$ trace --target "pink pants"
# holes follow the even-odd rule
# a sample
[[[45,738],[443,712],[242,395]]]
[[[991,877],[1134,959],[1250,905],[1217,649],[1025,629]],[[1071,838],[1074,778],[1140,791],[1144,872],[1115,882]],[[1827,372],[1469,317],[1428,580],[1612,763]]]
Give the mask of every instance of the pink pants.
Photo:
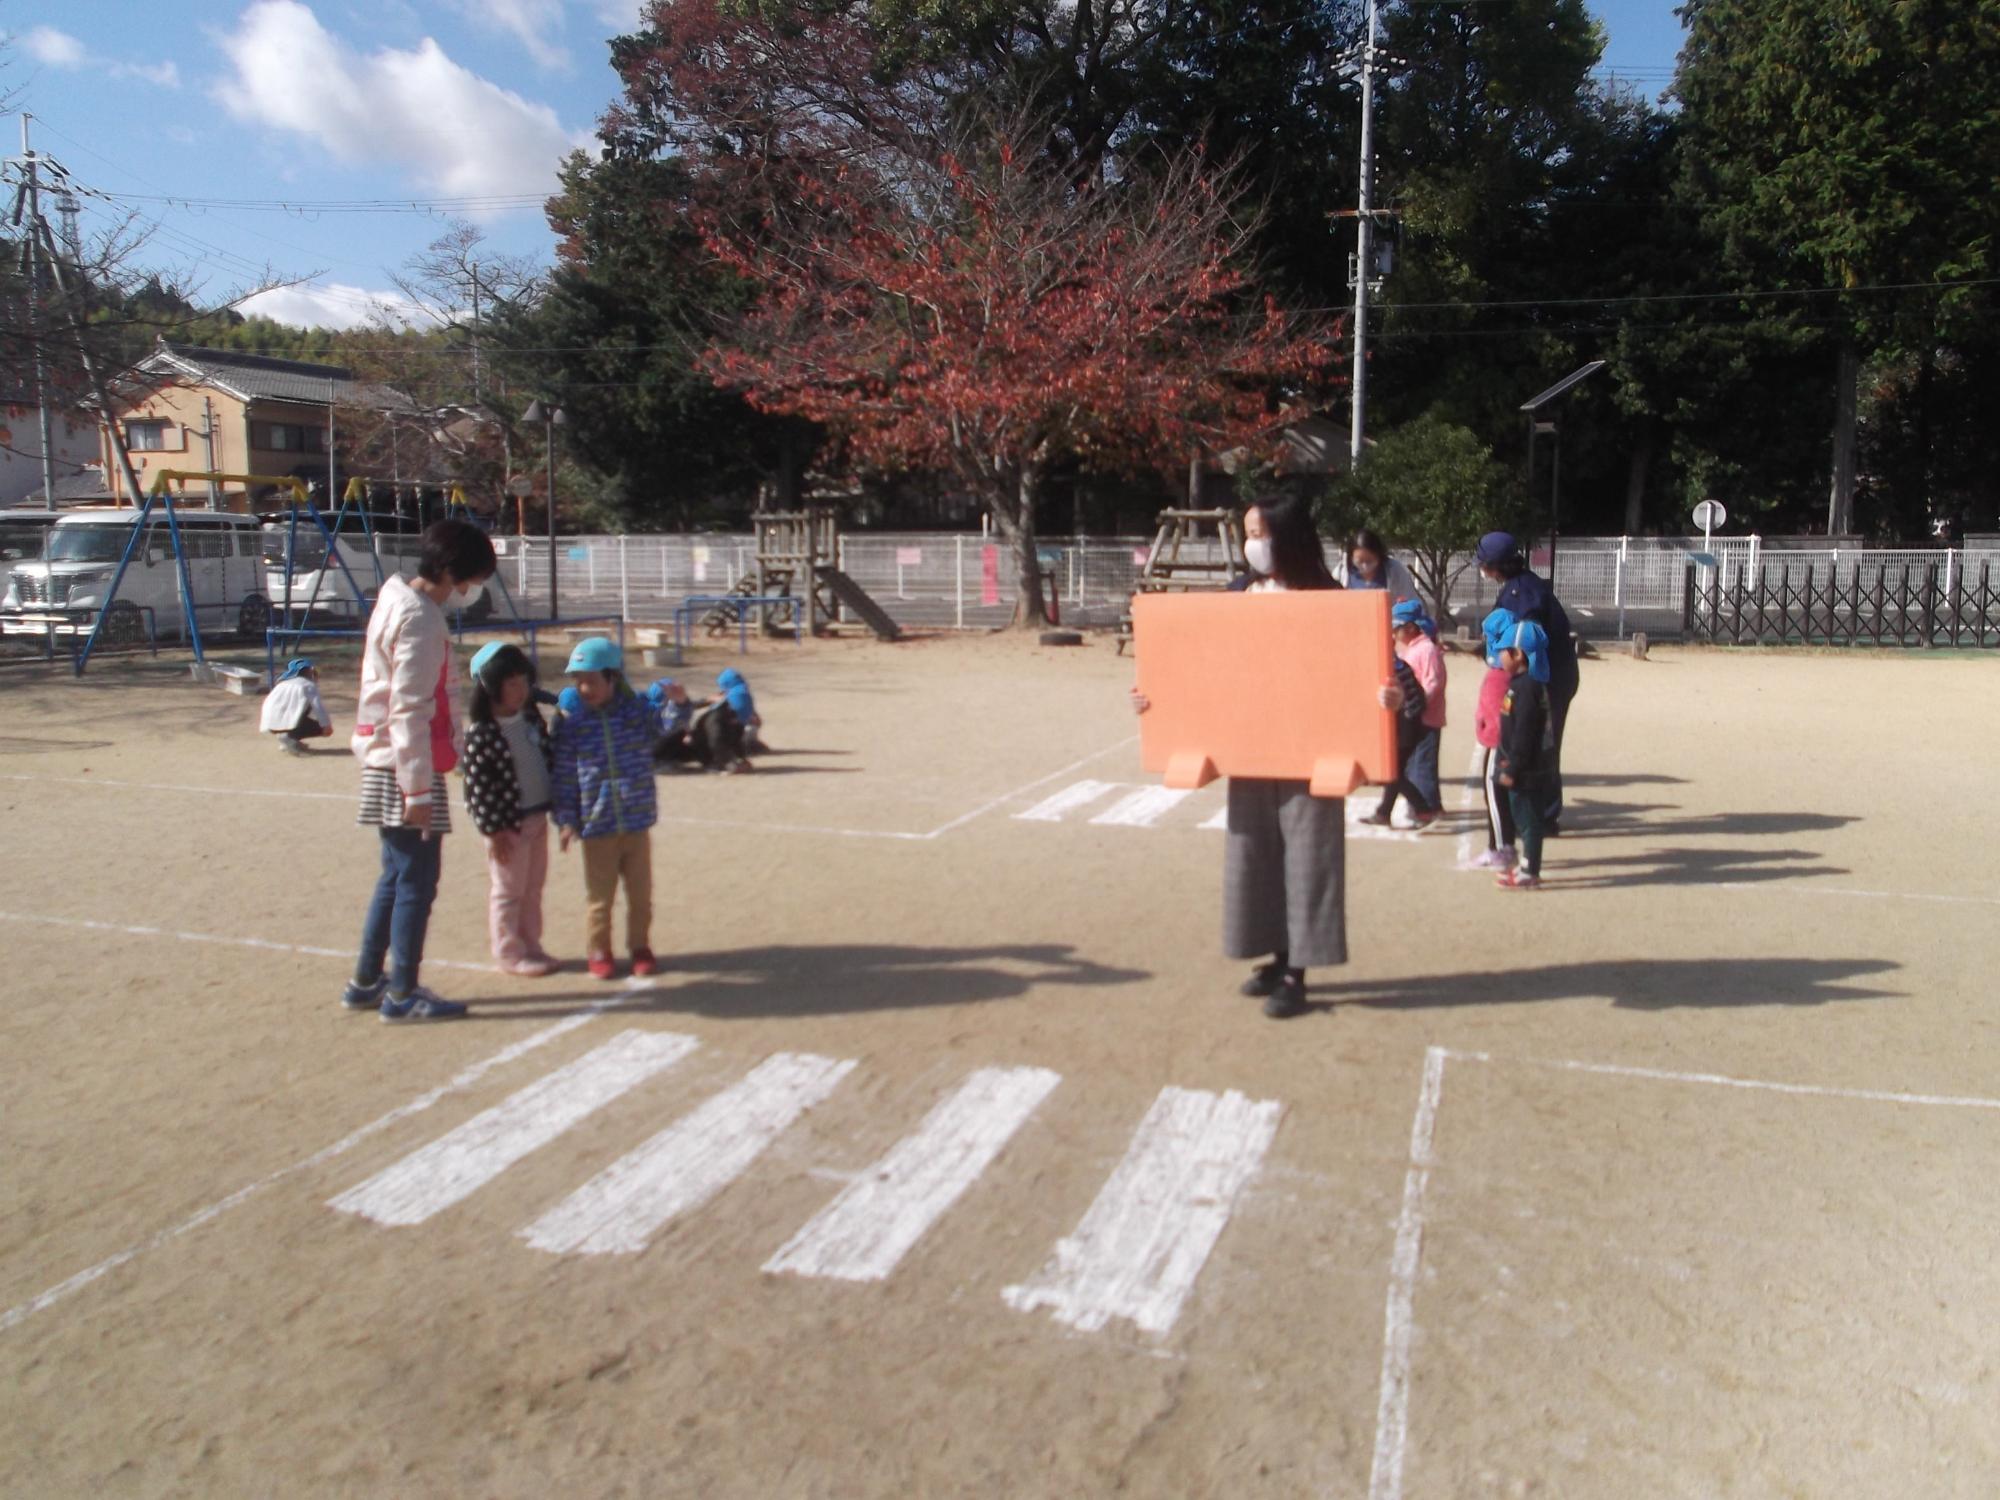
[[[489,928],[493,955],[502,965],[542,955],[542,900],[548,865],[549,828],[546,814],[535,813],[524,816],[508,862],[503,864],[495,858],[490,840],[487,845],[487,862],[490,880]]]

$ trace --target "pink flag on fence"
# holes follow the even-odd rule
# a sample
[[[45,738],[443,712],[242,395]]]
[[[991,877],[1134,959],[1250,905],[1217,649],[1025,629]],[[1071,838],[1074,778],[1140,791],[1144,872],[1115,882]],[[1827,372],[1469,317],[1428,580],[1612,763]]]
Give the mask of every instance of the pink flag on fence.
[[[992,545],[982,547],[982,579],[981,600],[983,605],[992,606],[1000,603],[999,582],[999,547]]]

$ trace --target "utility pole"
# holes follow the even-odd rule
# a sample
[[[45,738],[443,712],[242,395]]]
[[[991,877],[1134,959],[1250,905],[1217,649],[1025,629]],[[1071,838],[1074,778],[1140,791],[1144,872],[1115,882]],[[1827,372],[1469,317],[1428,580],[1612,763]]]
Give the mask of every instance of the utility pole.
[[[1362,460],[1365,428],[1367,379],[1366,346],[1369,287],[1374,270],[1373,219],[1374,161],[1373,142],[1373,105],[1377,58],[1378,23],[1377,0],[1367,0],[1365,34],[1360,51],[1362,107],[1357,228],[1357,251],[1355,260],[1353,350],[1350,372],[1351,408],[1350,469],[1358,469]]]
[[[482,315],[481,288],[478,262],[474,260],[469,263],[472,291],[471,354],[475,405],[483,403],[483,375],[479,341],[479,328]]]
[[[39,161],[30,144],[31,114],[22,113],[20,127],[25,176],[24,188],[29,228],[27,239],[28,275],[27,319],[33,373],[34,393],[38,408],[45,511],[56,510],[53,450],[53,424],[49,405],[47,378],[39,315],[43,289],[41,217],[39,203]],[[21,218],[17,199],[16,222]]]

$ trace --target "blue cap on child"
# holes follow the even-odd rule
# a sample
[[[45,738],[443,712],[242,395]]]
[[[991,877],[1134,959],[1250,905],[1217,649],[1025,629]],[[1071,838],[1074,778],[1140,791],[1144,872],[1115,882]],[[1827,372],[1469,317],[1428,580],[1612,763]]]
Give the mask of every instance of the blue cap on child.
[[[315,664],[311,658],[300,657],[288,661],[278,681],[289,681],[315,669]]]
[[[1502,608],[1496,608],[1481,622],[1485,645],[1485,654],[1488,665],[1498,667],[1498,652],[1506,642],[1506,637],[1517,623],[1517,617],[1511,612]]]

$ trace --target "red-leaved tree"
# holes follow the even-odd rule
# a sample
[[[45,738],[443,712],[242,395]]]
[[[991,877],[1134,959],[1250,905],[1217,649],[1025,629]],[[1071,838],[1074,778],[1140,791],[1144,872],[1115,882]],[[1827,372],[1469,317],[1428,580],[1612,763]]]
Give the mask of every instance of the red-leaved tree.
[[[820,421],[856,460],[883,468],[952,472],[985,505],[1014,554],[1018,584],[1015,624],[1035,625],[1044,615],[1035,533],[1036,502],[1052,469],[1068,462],[1102,470],[1179,470],[1195,446],[1262,448],[1333,383],[1338,325],[1291,315],[1253,292],[1244,260],[1252,226],[1198,158],[1163,163],[1113,184],[1075,183],[1003,143],[1037,137],[1028,121],[965,128],[958,151],[884,153],[829,173],[801,173],[792,212],[751,222],[709,221],[709,244],[760,293],[752,311],[708,357],[712,375],[764,409]]]

